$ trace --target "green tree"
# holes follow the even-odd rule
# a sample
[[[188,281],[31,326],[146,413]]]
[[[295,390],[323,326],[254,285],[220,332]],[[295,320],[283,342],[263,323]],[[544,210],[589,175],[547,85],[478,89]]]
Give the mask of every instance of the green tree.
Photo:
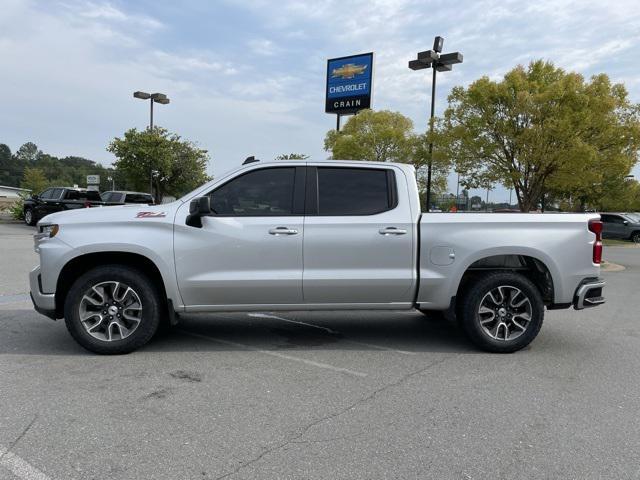
[[[34,167],[26,167],[24,170],[23,176],[21,184],[21,188],[28,190],[30,190],[32,194],[40,194],[49,184],[47,179],[42,170]]]
[[[281,160],[305,160],[309,159],[309,155],[304,154],[300,153],[291,153],[289,154],[281,154],[276,157],[275,158],[276,161]]]
[[[14,170],[14,164],[12,156],[10,147],[5,144],[0,144],[0,185],[13,186],[17,186],[19,177]]]
[[[150,182],[153,182],[153,194],[156,202],[160,203],[165,194],[179,196],[209,180],[206,171],[209,158],[206,150],[199,149],[193,142],[182,140],[178,135],[170,133],[164,128],[156,127],[139,132],[135,128],[127,131],[122,138],[115,138],[106,149],[118,158],[114,164],[116,171],[126,176],[135,189],[144,191],[148,189]]]
[[[413,139],[413,124],[411,120],[398,112],[363,110],[348,120],[340,132],[333,130],[328,131],[325,138],[325,150],[331,152],[331,158],[335,159],[354,160],[407,162],[407,156],[410,150]]]
[[[14,156],[17,161],[25,165],[34,164],[38,158],[42,153],[38,148],[37,145],[32,142],[26,142],[15,152]]]
[[[605,185],[605,177],[621,180],[636,162],[640,141],[640,119],[638,106],[629,102],[625,88],[621,85],[612,85],[606,74],[597,75],[586,81],[581,75],[565,71],[548,62],[534,61],[526,68],[520,65],[507,73],[500,82],[483,77],[466,87],[455,87],[449,97],[449,105],[439,132],[446,138],[446,153],[469,182],[477,184],[498,182],[514,188],[521,211],[535,209],[548,191],[556,198],[579,199],[580,206],[598,201],[596,196],[603,194],[593,188],[594,184]]]

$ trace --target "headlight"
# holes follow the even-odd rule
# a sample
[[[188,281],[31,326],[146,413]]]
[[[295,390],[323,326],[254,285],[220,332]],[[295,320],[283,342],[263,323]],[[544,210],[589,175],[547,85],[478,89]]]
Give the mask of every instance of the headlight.
[[[39,228],[39,233],[38,237],[41,238],[53,237],[58,233],[59,229],[59,225],[55,224],[50,224],[48,225],[41,225]]]

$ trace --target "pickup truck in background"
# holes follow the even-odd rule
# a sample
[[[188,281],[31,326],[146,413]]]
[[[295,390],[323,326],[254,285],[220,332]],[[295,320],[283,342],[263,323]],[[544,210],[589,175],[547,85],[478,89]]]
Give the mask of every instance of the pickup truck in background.
[[[251,163],[208,183],[172,203],[152,206],[129,206],[55,213],[40,220],[34,244],[41,263],[30,272],[31,294],[36,310],[53,319],[64,318],[69,332],[82,346],[98,354],[130,353],[150,340],[163,320],[175,324],[182,313],[228,311],[331,310],[359,309],[440,311],[452,314],[475,346],[490,352],[514,352],[529,344],[541,329],[545,309],[594,307],[604,302],[600,273],[602,224],[597,214],[422,214],[414,168],[404,164],[346,161],[303,162],[281,161],[274,163]]]
[[[132,204],[143,204],[152,205],[155,203],[152,195],[148,193],[127,191],[106,191],[101,194],[102,202],[103,200],[105,206]]]
[[[45,190],[38,195],[33,195],[25,200],[24,205],[24,220],[26,224],[32,226],[36,224],[38,220],[54,212],[99,206],[103,204],[99,192],[95,191],[89,191],[84,189],[67,187],[53,187]]]

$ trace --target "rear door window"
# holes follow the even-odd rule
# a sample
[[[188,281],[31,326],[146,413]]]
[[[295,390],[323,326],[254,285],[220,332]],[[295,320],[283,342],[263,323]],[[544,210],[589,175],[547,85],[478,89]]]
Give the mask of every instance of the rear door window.
[[[360,215],[370,215],[380,213],[394,208],[395,201],[391,184],[396,179],[392,171],[388,169],[346,168],[318,167],[318,215],[327,216]]]

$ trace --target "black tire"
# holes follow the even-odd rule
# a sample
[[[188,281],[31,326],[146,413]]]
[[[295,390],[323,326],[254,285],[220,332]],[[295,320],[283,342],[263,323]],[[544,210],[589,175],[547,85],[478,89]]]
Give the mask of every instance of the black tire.
[[[633,232],[630,238],[630,239],[633,243],[640,244],[640,231],[638,232]]]
[[[544,315],[544,304],[538,288],[527,278],[519,274],[511,272],[491,272],[478,277],[467,285],[458,306],[458,318],[460,325],[467,336],[476,346],[485,351],[496,353],[511,353],[522,349],[534,340],[538,334],[542,326]],[[481,313],[479,313],[481,303],[490,293],[496,291],[499,287],[507,287],[506,292],[518,290],[529,300],[530,311],[526,313],[530,316],[529,322],[524,325],[523,319],[512,314],[509,306],[507,315],[513,315],[513,319],[518,318],[518,321],[526,327],[523,331],[512,326],[512,331],[518,334],[517,338],[497,339],[492,337],[481,324]],[[503,336],[507,337],[507,327],[502,328],[498,327],[496,333],[502,331]],[[511,298],[511,303],[519,303],[523,297]],[[492,323],[485,324],[489,330]],[[512,320],[506,320],[507,325]],[[496,312],[496,319],[500,318]],[[505,301],[506,306],[510,301]]]
[[[28,208],[24,210],[24,220],[26,225],[31,226],[32,226],[36,225],[37,221],[35,215],[35,214],[31,208]]]
[[[137,269],[121,265],[105,265],[93,269],[80,276],[72,285],[66,297],[64,307],[64,315],[67,328],[74,339],[87,350],[95,353],[108,355],[129,353],[145,345],[154,335],[158,329],[163,310],[163,303],[157,288],[146,274]],[[125,338],[107,341],[95,338],[87,332],[80,319],[80,303],[85,293],[93,286],[103,282],[121,282],[132,288],[140,299],[142,306],[139,323],[132,333]]]

